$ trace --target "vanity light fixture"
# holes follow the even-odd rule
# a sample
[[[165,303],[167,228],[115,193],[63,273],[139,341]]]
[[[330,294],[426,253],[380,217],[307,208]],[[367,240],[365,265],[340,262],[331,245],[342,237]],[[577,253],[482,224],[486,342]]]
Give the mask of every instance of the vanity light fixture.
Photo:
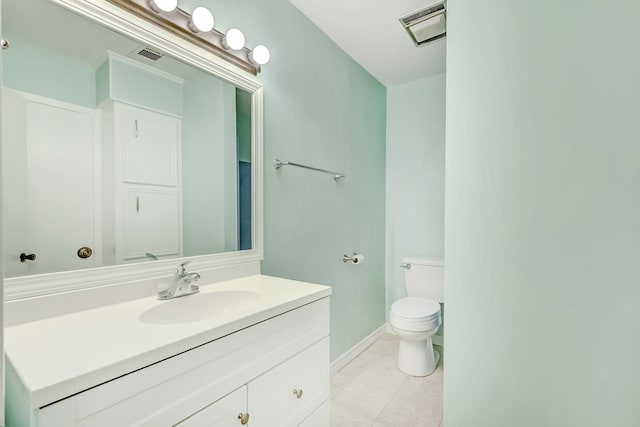
[[[266,46],[262,45],[257,45],[249,54],[249,60],[253,63],[257,65],[264,65],[268,63],[270,59],[270,52]]]
[[[191,30],[195,32],[206,32],[211,31],[214,27],[214,18],[212,13],[206,7],[199,6],[194,9],[191,16],[191,20],[189,25]]]
[[[174,11],[177,7],[177,0],[149,0],[149,5],[153,11],[158,13],[163,12],[170,12]]]
[[[225,36],[223,37],[222,42],[223,47],[228,50],[240,50],[244,47],[245,43],[245,37],[242,31],[236,28],[232,28],[227,31]]]
[[[236,28],[231,28],[225,33],[219,31],[214,28],[214,18],[212,12],[206,8],[201,6],[194,8],[191,14],[178,7],[178,0],[107,0],[123,9],[160,27],[165,30],[186,40],[201,48],[202,48],[252,74],[256,75],[261,71],[260,67],[268,62],[270,58],[269,50],[262,45],[258,45],[252,50],[244,46],[246,42],[243,32]]]

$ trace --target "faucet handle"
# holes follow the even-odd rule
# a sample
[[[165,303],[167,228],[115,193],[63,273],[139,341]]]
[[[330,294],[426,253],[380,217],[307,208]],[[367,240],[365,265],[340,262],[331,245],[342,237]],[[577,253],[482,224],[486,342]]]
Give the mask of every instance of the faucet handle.
[[[190,262],[191,264],[192,260],[187,260],[183,262],[177,267],[177,268],[176,272],[179,274],[185,274],[186,272],[186,267]]]

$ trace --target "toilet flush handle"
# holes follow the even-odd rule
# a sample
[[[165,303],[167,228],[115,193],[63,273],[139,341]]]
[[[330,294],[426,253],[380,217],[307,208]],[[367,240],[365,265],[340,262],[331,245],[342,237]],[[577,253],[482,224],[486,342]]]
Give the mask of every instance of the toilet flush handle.
[[[399,266],[406,269],[411,269],[411,264],[409,263],[404,263]]]

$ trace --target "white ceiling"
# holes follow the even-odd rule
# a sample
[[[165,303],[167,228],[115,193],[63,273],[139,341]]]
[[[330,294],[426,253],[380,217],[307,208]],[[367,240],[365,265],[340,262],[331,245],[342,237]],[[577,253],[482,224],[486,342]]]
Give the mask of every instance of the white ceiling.
[[[417,48],[399,21],[399,18],[432,4],[434,0],[296,0],[288,0],[295,6],[347,53],[385,86],[393,86],[444,72],[446,67],[446,38],[421,46]]]

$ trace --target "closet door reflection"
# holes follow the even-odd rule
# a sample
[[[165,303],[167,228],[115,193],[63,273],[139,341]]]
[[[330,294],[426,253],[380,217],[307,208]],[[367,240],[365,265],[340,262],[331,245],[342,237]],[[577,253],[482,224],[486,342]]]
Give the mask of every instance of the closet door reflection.
[[[100,243],[100,235],[96,231],[98,200],[96,196],[96,165],[95,161],[96,145],[96,118],[93,110],[42,97],[5,89],[3,95],[5,155],[9,155],[14,161],[4,164],[7,169],[4,174],[6,181],[4,211],[8,222],[17,225],[6,231],[7,246],[14,249],[13,253],[35,254],[35,259],[22,261],[18,256],[6,260],[7,275],[36,274],[59,270],[76,270],[100,265],[99,254],[94,255],[93,251]],[[92,255],[82,259],[77,252],[84,247],[92,248]],[[11,119],[6,119],[6,114],[11,114]]]

